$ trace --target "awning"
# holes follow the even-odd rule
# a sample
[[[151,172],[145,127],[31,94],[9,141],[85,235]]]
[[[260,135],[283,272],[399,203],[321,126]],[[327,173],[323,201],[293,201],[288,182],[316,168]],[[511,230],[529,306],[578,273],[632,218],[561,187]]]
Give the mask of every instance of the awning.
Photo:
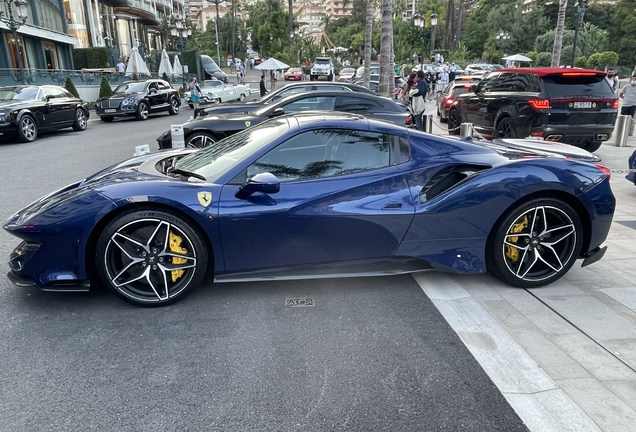
[[[23,24],[16,32],[20,35],[33,36],[39,38],[70,45],[76,46],[80,45],[78,39],[70,35],[38,27],[31,26],[27,24]],[[0,29],[10,32],[9,27],[4,22],[0,22]]]

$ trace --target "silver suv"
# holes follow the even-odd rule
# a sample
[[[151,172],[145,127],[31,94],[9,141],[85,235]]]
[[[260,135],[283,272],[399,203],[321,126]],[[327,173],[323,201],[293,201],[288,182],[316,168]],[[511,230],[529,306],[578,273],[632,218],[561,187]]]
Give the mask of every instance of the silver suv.
[[[311,81],[316,80],[321,76],[326,76],[329,81],[332,81],[334,77],[334,68],[333,63],[330,57],[317,57],[314,61],[313,65],[311,69],[310,78]]]

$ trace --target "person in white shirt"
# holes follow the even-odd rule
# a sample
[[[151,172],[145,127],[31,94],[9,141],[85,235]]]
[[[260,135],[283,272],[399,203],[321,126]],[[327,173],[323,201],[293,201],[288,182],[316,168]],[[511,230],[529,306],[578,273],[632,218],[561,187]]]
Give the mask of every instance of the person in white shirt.
[[[633,73],[629,84],[628,84],[621,89],[619,96],[623,101],[621,109],[621,115],[628,115],[633,117],[636,112],[636,72]]]
[[[443,67],[439,75],[439,77],[437,82],[436,91],[438,92],[442,92],[448,83],[449,81],[449,74]]]
[[[125,65],[121,60],[116,64],[117,70],[120,74],[121,73],[125,72]]]

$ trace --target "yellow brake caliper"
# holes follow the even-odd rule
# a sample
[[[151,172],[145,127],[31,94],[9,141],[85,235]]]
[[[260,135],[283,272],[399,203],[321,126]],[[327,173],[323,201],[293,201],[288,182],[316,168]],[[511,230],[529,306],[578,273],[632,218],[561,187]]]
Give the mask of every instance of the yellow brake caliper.
[[[187,249],[181,247],[182,242],[182,238],[170,231],[169,236],[169,245],[171,252],[184,255],[188,253]],[[178,270],[172,270],[171,273],[172,282],[176,282],[178,278],[179,278],[184,274],[185,270],[180,269]],[[184,264],[188,261],[184,258],[172,257],[172,264]]]
[[[524,216],[522,221],[512,226],[508,234],[514,234],[522,232],[526,228],[527,228],[529,223],[527,214],[526,216]],[[519,255],[519,249],[515,247],[505,244],[505,254],[508,258],[514,262],[518,261]],[[519,238],[520,237],[515,236],[508,238],[509,242],[516,244]]]

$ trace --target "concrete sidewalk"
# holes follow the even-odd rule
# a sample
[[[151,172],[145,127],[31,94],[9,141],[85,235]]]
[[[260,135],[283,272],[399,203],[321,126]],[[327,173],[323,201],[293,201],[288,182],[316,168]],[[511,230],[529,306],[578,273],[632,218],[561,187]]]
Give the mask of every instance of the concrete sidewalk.
[[[608,239],[608,252],[602,260],[586,268],[575,265],[565,277],[548,287],[526,290],[509,287],[490,275],[471,277],[430,273],[418,275],[414,278],[441,312],[528,427],[535,432],[592,431],[636,431],[636,186],[625,179],[628,158],[636,149],[636,137],[629,137],[626,147],[615,147],[613,139],[601,146],[597,153],[612,171],[611,184],[617,200],[617,209]],[[446,134],[444,124],[439,125],[436,117],[434,132],[441,135]],[[435,109],[432,103],[429,112]]]

